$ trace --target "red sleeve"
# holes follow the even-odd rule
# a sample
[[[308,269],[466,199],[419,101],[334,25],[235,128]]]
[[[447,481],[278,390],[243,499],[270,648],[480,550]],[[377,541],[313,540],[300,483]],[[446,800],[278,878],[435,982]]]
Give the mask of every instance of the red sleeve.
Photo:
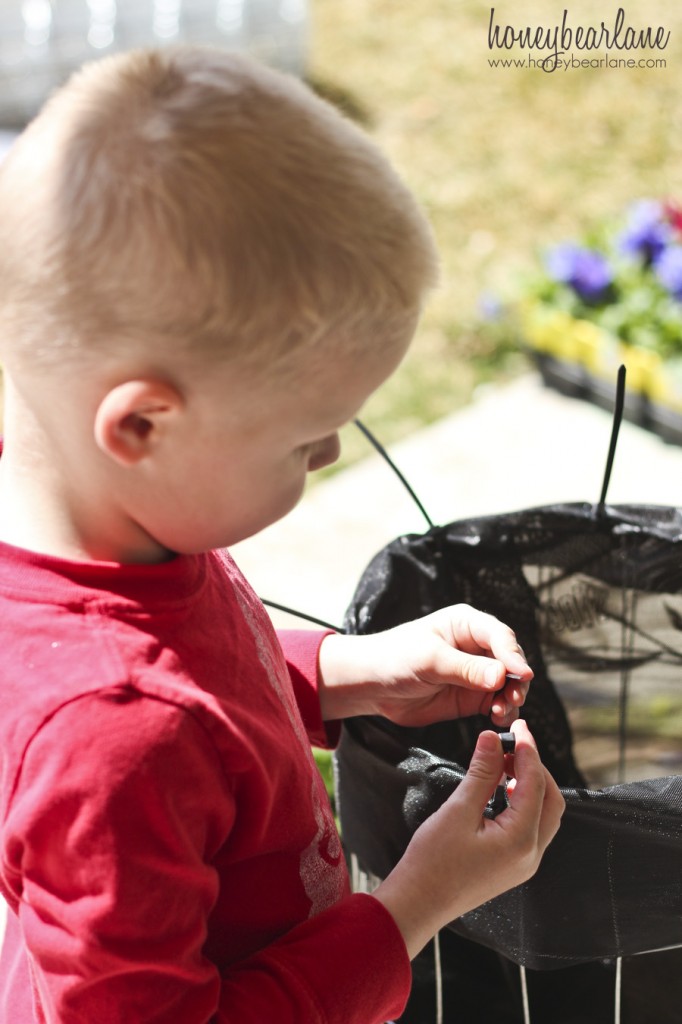
[[[128,1024],[264,1024],[378,1024],[399,1014],[407,996],[409,965],[399,932],[384,908],[370,896],[352,896],[295,928],[272,945],[243,960],[222,976],[204,953],[208,920],[221,883],[210,859],[231,834],[235,810],[229,782],[209,734],[188,711],[152,698],[138,699],[132,716],[122,699],[89,696],[62,707],[33,740],[26,755],[5,830],[6,873],[20,894],[19,918],[46,1019],[64,1024]]]
[[[289,932],[284,938],[240,965],[240,970],[224,980],[217,1024],[263,1024],[271,1021],[280,1024],[380,1024],[398,1017],[403,1012],[411,984],[410,966],[403,940],[391,916],[379,901],[369,895],[355,894]]]
[[[318,690],[318,669],[319,649],[323,639],[333,631],[287,630],[279,630],[277,635],[283,650],[294,688],[298,706],[311,743],[316,746],[329,749],[337,746],[340,736],[341,723],[337,721],[326,722],[322,721]]]

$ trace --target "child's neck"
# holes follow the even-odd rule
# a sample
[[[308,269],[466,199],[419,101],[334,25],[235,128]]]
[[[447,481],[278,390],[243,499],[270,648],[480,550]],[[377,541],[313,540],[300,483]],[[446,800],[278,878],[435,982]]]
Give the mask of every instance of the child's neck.
[[[6,446],[0,464],[0,541],[35,552],[69,560],[123,563],[152,563],[166,560],[171,554],[160,549],[152,539],[143,535],[117,514],[113,494],[107,509],[88,508],[84,499],[76,515],[72,511],[72,503],[61,487],[55,488],[52,480],[28,475],[30,470],[13,457],[11,446]],[[99,522],[96,535],[88,529],[88,521]]]
[[[5,437],[0,465],[0,541],[32,551],[65,559],[125,563],[147,563],[165,560],[170,556],[127,518],[117,503],[117,496],[111,486],[98,481],[77,451],[65,451],[69,446],[63,435],[47,437],[44,427],[12,388],[5,386]]]

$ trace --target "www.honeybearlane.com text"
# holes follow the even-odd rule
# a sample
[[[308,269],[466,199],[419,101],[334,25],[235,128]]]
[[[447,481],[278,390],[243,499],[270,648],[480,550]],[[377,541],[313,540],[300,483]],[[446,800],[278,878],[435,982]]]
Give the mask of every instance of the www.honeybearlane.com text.
[[[670,38],[670,31],[663,27],[636,29],[625,24],[625,12],[622,7],[618,9],[614,22],[609,28],[603,20],[598,26],[581,26],[571,27],[568,22],[568,10],[564,9],[561,23],[550,27],[543,26],[518,28],[508,24],[503,27],[495,22],[495,7],[490,9],[488,37],[489,49],[510,49],[517,47],[533,50],[548,51],[545,60],[551,65],[557,65],[561,55],[573,48],[580,50],[610,50],[629,51],[637,49],[666,49]]]

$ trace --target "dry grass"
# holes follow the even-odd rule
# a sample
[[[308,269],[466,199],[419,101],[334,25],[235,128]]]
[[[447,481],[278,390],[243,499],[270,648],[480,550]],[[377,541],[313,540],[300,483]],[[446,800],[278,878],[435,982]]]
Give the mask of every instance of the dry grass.
[[[482,375],[514,371],[497,359],[495,344],[478,323],[478,298],[483,291],[500,289],[533,260],[538,246],[563,239],[642,195],[682,196],[682,8],[657,0],[627,4],[625,21],[637,29],[661,25],[672,33],[666,50],[652,55],[666,58],[666,69],[582,69],[547,73],[534,69],[490,68],[487,32],[491,6],[472,0],[424,0],[400,5],[391,0],[311,0],[311,78],[349,103],[350,111],[360,116],[424,204],[434,226],[443,260],[443,284],[429,305],[413,349],[403,369],[369,405],[364,419],[388,441],[465,403]],[[495,7],[499,24],[554,26],[564,8],[547,0],[510,0]],[[576,0],[567,8],[571,26],[613,24],[619,4]],[[352,437],[351,456],[359,449]]]

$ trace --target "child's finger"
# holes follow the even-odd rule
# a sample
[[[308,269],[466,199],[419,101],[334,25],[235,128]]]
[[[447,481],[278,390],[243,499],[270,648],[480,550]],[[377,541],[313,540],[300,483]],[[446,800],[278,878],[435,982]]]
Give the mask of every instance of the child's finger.
[[[468,653],[452,646],[444,640],[439,640],[432,652],[432,659],[428,666],[428,675],[445,683],[450,683],[466,689],[493,692],[500,690],[505,681],[505,667],[503,663],[486,655]]]
[[[505,691],[504,698],[510,707],[518,701],[523,704],[532,676],[532,670],[526,665],[524,674],[511,674],[506,664],[498,658],[485,654],[467,652],[452,646],[442,639],[433,650],[433,658],[428,671],[444,682],[451,682],[467,689],[494,692]]]
[[[495,724],[500,725],[509,724],[518,717],[518,708],[522,706],[527,696],[530,686],[530,678],[523,680],[516,675],[506,674],[504,686],[493,698],[491,705],[491,713],[495,718]]]
[[[508,626],[488,613],[474,612],[469,623],[470,634],[473,641],[478,645],[481,650],[489,650],[495,659],[502,663],[507,673],[517,674],[522,680],[530,681],[533,674],[527,662],[522,648],[518,642],[514,631]]]
[[[466,808],[465,813],[473,827],[479,823],[484,810],[495,790],[504,767],[502,749],[498,735],[490,730],[480,733],[466,776],[457,789],[454,798]]]
[[[552,839],[558,829],[565,806],[565,802],[555,782],[540,760],[535,742],[524,720],[517,720],[511,727],[516,739],[513,769],[515,784],[508,788],[510,808],[526,817],[529,822],[535,820],[537,824],[537,839],[539,848],[544,849]]]

